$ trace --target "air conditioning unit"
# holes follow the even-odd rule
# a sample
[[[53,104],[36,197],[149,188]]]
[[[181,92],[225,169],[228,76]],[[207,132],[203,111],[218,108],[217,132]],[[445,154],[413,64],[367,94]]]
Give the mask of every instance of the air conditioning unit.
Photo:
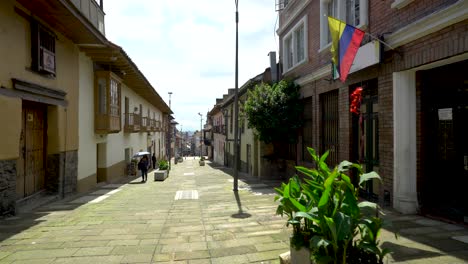
[[[41,57],[40,64],[40,70],[45,71],[49,73],[55,74],[55,54],[52,52],[42,47],[40,47],[40,59]]]

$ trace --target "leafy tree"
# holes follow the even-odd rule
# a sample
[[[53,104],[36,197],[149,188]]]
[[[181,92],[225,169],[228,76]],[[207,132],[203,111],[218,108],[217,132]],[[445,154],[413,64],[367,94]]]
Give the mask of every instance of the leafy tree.
[[[272,85],[265,83],[257,84],[254,89],[248,91],[248,96],[244,106],[244,112],[248,120],[248,124],[249,128],[254,128],[255,133],[262,142],[269,143],[278,142],[297,143],[297,129],[302,127],[302,116],[303,106],[300,101],[300,95],[299,91],[300,87],[291,81],[282,80]]]

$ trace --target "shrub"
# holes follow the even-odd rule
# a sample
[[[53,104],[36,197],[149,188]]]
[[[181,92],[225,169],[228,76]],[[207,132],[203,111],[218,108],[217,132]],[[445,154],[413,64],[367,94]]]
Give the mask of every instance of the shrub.
[[[294,248],[307,247],[311,250],[312,258],[318,263],[383,263],[383,257],[390,251],[380,248],[378,238],[383,222],[379,216],[380,210],[377,204],[366,201],[358,202],[359,187],[369,180],[374,179],[381,179],[376,172],[364,173],[360,165],[346,161],[342,162],[332,170],[328,166],[325,161],[328,155],[328,151],[320,157],[316,154],[314,149],[307,148],[317,166],[311,169],[300,166],[295,168],[306,176],[302,181],[296,174],[291,178],[287,184],[282,184],[280,188],[275,188],[278,195],[274,198],[280,202],[276,213],[288,216],[287,225],[293,226],[293,235],[290,243]],[[352,183],[350,177],[344,173],[353,168],[357,170],[360,185],[356,188]]]
[[[169,165],[167,161],[165,160],[161,160],[158,162],[158,166],[159,170],[167,170],[169,167]]]
[[[281,142],[296,143],[297,137],[295,130],[301,127],[303,123],[302,119],[303,105],[301,104],[299,91],[300,87],[291,81],[282,80],[270,86],[269,84],[263,83],[256,85],[254,89],[248,91],[248,97],[243,107],[248,123],[248,128],[254,128],[254,133],[258,136],[260,140],[266,143]]]

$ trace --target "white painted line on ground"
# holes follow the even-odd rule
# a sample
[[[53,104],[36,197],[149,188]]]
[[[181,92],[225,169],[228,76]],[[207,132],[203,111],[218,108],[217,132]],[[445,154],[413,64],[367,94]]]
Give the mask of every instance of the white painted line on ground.
[[[184,173],[184,176],[195,175],[193,172],[188,172],[190,173]]]
[[[174,199],[176,200],[189,199],[198,199],[199,195],[197,190],[179,190],[181,191],[177,191]]]

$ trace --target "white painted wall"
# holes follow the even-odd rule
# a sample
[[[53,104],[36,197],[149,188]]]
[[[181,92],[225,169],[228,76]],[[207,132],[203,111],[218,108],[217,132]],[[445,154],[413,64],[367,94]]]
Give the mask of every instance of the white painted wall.
[[[79,125],[79,134],[78,139],[79,143],[78,152],[78,180],[85,178],[96,173],[96,161],[97,149],[96,145],[100,142],[96,138],[94,131],[94,76],[92,60],[80,51],[79,58],[79,109],[78,113]],[[100,141],[104,141],[102,138]]]

